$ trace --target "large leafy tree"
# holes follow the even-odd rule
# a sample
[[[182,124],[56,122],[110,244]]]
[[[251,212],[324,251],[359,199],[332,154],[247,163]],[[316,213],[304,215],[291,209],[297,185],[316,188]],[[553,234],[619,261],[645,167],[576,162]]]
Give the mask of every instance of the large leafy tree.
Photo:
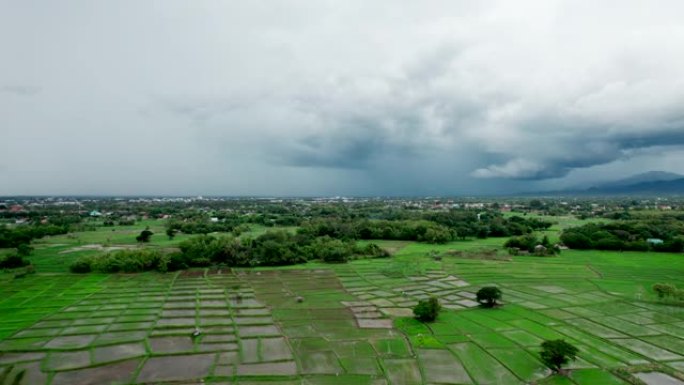
[[[576,347],[562,339],[550,340],[544,341],[541,345],[540,357],[543,363],[552,370],[557,373],[560,373],[563,365],[567,364],[571,360],[575,360],[579,351]]]
[[[142,231],[139,236],[135,237],[138,242],[144,243],[149,242],[151,237],[154,233],[148,229],[146,229]]]
[[[497,305],[497,301],[502,298],[502,291],[498,287],[492,286],[487,286],[489,287],[484,287],[479,290],[476,294],[476,300],[485,307],[489,307],[489,308],[493,307]]]
[[[417,319],[423,322],[430,322],[434,321],[437,317],[441,307],[437,298],[433,296],[426,300],[420,300],[418,304],[414,307],[413,312]]]

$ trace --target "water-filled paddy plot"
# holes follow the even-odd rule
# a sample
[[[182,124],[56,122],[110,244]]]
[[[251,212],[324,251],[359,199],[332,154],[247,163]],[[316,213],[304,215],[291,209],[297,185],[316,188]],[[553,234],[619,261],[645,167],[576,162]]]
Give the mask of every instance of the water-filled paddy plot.
[[[317,265],[313,268],[249,270],[189,273],[118,275],[39,275],[2,283],[0,334],[0,365],[8,384],[22,371],[21,384],[138,384],[185,383],[248,384],[522,384],[538,381],[573,384],[627,383],[615,374],[615,369],[655,363],[671,373],[684,369],[684,308],[636,298],[633,293],[660,273],[655,264],[622,263],[610,254],[591,256],[580,253],[547,259],[520,257],[507,262],[452,258],[434,261],[408,246],[392,260],[367,260],[338,265]],[[563,338],[580,349],[568,378],[551,377],[539,359],[539,346],[542,340]],[[423,324],[413,319],[411,309],[419,300],[437,295],[444,309],[435,323]],[[478,288],[490,284],[496,284],[504,291],[504,306],[494,309],[479,308],[474,298]],[[391,263],[412,266],[399,274],[386,266]],[[640,373],[644,381],[666,377]],[[672,268],[681,269],[682,261],[671,259]]]

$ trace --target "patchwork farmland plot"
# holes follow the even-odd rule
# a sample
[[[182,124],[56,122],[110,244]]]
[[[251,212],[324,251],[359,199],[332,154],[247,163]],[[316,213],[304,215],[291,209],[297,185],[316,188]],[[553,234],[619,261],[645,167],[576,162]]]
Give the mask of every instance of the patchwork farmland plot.
[[[681,376],[684,369],[684,308],[656,302],[648,291],[652,283],[663,280],[681,284],[684,262],[679,255],[599,252],[567,252],[556,258],[516,257],[509,260],[482,260],[449,256],[435,261],[429,251],[465,248],[462,242],[437,247],[407,243],[390,259],[361,260],[339,265],[309,264],[293,268],[243,269],[222,272],[196,271],[168,274],[98,275],[41,274],[1,282],[0,369],[8,385],[21,372],[20,385],[103,384],[211,384],[519,384],[540,383],[585,385],[629,383],[614,370],[647,364],[665,367],[671,375]],[[571,364],[569,377],[550,376],[538,357],[539,345],[544,339],[563,338],[579,348],[579,358]],[[434,323],[423,324],[413,319],[411,309],[418,301],[436,295],[445,309]],[[493,283],[502,289],[504,306],[493,309],[481,309],[474,300],[477,289]]]

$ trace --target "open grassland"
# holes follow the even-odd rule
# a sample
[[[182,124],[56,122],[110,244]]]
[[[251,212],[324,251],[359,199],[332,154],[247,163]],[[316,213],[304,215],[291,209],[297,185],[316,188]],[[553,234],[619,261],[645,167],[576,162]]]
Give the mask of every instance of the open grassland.
[[[49,238],[38,243],[33,259],[40,273],[15,280],[7,274],[0,279],[0,369],[8,373],[7,384],[22,371],[21,385],[104,384],[197,384],[201,378],[207,384],[527,384],[531,383],[588,385],[629,383],[616,374],[616,369],[650,364],[684,377],[684,307],[659,302],[649,289],[658,281],[684,286],[684,256],[677,254],[625,252],[565,251],[558,257],[508,256],[504,251],[494,254],[479,251],[500,249],[505,239],[471,240],[439,245],[404,242],[376,242],[394,252],[393,258],[357,260],[343,265],[311,263],[283,268],[238,269],[230,271],[200,270],[166,274],[80,275],[63,274],[72,254],[95,252],[90,249],[59,254],[83,244],[104,244],[102,230],[92,234]],[[542,340],[563,338],[581,349],[568,377],[551,376],[537,357]],[[423,324],[412,318],[411,308],[421,299],[437,295],[444,309],[435,323]],[[504,306],[494,309],[481,309],[474,300],[477,289],[494,283],[504,291]],[[133,244],[138,227],[114,230],[109,244]],[[177,245],[155,229],[151,247]],[[191,337],[196,327],[202,334]]]

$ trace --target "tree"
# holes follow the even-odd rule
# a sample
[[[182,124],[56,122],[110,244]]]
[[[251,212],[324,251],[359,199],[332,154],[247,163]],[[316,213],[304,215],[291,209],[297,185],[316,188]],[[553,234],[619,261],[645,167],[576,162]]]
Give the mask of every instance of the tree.
[[[136,239],[139,242],[144,243],[149,242],[151,237],[154,233],[148,229],[144,229]]]
[[[32,253],[34,249],[29,244],[23,243],[17,246],[17,254],[20,256],[24,257],[28,256]]]
[[[92,271],[92,266],[91,268],[92,261],[92,257],[81,257],[73,262],[69,267],[70,272],[75,273],[88,273]]]
[[[436,319],[441,308],[437,297],[433,296],[426,300],[420,300],[418,304],[414,307],[413,312],[417,319],[423,322],[432,322]]]
[[[497,305],[497,300],[500,300],[502,297],[502,291],[498,287],[492,286],[484,287],[479,290],[476,294],[476,298],[479,303],[486,307],[491,308]]]
[[[517,248],[521,250],[530,251],[534,250],[535,246],[539,244],[537,237],[533,234],[527,234],[522,236],[516,237],[512,237],[504,243],[504,247],[509,248]]]
[[[233,235],[237,237],[238,237],[243,234],[250,231],[251,230],[249,226],[245,224],[241,224],[239,225],[234,227],[232,231]]]
[[[169,240],[173,240],[176,234],[176,230],[172,228],[167,228],[166,231],[166,235],[167,235]]]
[[[21,256],[17,255],[10,255],[0,258],[0,269],[6,269],[4,268],[11,269],[26,266],[30,264],[28,261],[24,260]]]
[[[432,243],[437,243],[442,244],[451,241],[453,237],[449,230],[445,228],[428,228],[423,235],[420,240],[425,242]]]
[[[575,232],[567,231],[561,235],[561,240],[564,245],[572,249],[591,249],[593,246],[592,240],[588,237],[583,234]]]
[[[567,364],[571,360],[575,360],[579,351],[576,347],[562,339],[550,340],[544,341],[541,345],[542,350],[540,353],[540,357],[543,363],[552,370],[557,373],[560,373],[563,365]]]
[[[331,239],[328,237],[322,237],[317,239],[311,247],[311,252],[326,263],[346,263],[352,255],[352,251],[350,246],[339,240],[335,239]]]

